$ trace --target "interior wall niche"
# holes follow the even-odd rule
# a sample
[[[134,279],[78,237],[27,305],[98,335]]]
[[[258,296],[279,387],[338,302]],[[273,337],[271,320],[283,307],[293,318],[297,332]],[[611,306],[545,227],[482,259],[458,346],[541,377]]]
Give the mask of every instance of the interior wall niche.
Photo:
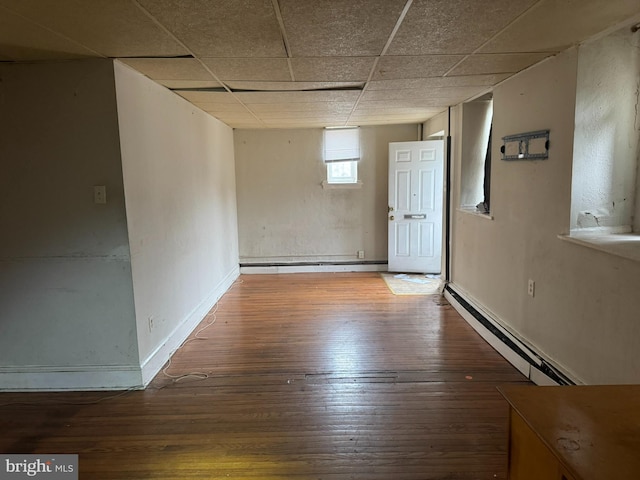
[[[488,213],[483,204],[488,201],[488,185],[484,184],[490,180],[490,164],[486,163],[493,113],[493,104],[492,95],[488,94],[476,100],[463,104],[462,121],[461,179],[460,206],[465,209],[477,209],[483,213]]]
[[[640,120],[638,115],[640,76],[640,32],[633,32],[631,28],[626,27],[605,37],[580,45],[578,52],[578,63],[572,187],[571,230],[596,229],[624,231],[640,231],[638,214],[640,210],[636,197],[638,188],[637,179],[640,133]]]

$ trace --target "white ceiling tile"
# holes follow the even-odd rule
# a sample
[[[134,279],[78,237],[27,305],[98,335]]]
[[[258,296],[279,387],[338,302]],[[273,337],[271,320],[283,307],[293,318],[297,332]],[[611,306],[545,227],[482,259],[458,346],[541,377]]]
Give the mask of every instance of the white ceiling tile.
[[[382,101],[378,102],[359,102],[357,109],[352,113],[357,115],[366,114],[380,114],[384,113],[393,114],[403,114],[416,115],[429,114],[434,112],[441,111],[441,107],[421,107],[397,106],[394,101],[389,101],[387,102]]]
[[[185,43],[198,57],[287,57],[276,15],[271,0],[229,0],[221,1],[199,0],[138,0],[151,14],[179,39]]]
[[[324,117],[320,116],[312,119],[303,120],[297,119],[279,119],[265,120],[264,122],[267,127],[274,128],[308,128],[330,126],[343,126],[347,120],[347,116],[341,117]]]
[[[175,93],[192,102],[197,104],[200,103],[239,103],[232,93],[224,92],[201,91],[183,90],[174,90]]]
[[[198,107],[207,112],[226,112],[247,113],[247,108],[239,102],[233,103],[215,103],[197,102]]]
[[[292,58],[291,62],[294,75],[296,81],[309,81],[313,82],[322,81],[366,81],[368,78],[375,61],[375,57],[315,57],[311,58]]]
[[[386,90],[368,90],[364,92],[362,99],[364,101],[415,99],[438,99],[443,98],[464,100],[486,90],[486,87],[435,87],[427,89]]]
[[[221,88],[221,84],[213,80],[208,81],[206,80],[154,80],[158,83],[168,88],[173,89],[196,89],[217,88]]]
[[[451,76],[462,75],[489,74],[512,73],[518,72],[548,57],[552,53],[523,53],[521,54],[478,54],[470,56],[450,72]]]
[[[338,112],[326,111],[326,109],[320,107],[314,110],[292,111],[271,111],[259,112],[255,113],[264,121],[279,119],[314,119],[332,117],[336,117],[345,118],[349,115],[350,111],[342,112]]]
[[[299,91],[312,90],[335,89],[344,89],[357,88],[362,89],[364,86],[364,82],[266,82],[244,81],[226,81],[225,84],[233,90],[277,91]]]
[[[149,56],[175,56],[187,54],[187,51],[157,25],[132,2],[127,0],[0,0],[0,4],[35,22],[61,34],[102,55],[112,57]]]
[[[286,92],[239,92],[235,94],[241,101],[247,104],[272,103],[321,102],[343,102],[356,101],[360,94],[360,91],[318,91]]]
[[[414,0],[402,24],[389,48],[388,54],[393,55],[459,54],[470,54],[538,0],[495,0],[489,1],[467,0]]]
[[[207,112],[212,114],[217,118],[223,121],[237,121],[252,122],[257,121],[255,116],[247,111],[242,112]]]
[[[476,75],[458,76],[436,77],[407,79],[372,81],[368,83],[367,90],[386,90],[409,89],[426,89],[436,87],[451,87],[474,86],[493,86],[510,76],[510,74],[491,74],[489,75]]]
[[[436,109],[443,107],[456,105],[458,102],[453,103],[455,99],[440,98],[414,99],[410,98],[399,98],[397,99],[391,100],[396,107],[422,107],[430,109]],[[358,107],[367,108],[376,108],[376,106],[384,105],[388,105],[389,100],[364,100],[358,103]]]
[[[403,79],[433,77],[443,76],[451,67],[464,58],[464,56],[452,55],[426,55],[424,56],[385,56],[381,57],[376,68],[373,80]]]
[[[293,113],[298,112],[320,111],[326,113],[337,113],[348,114],[353,108],[355,104],[355,100],[354,102],[316,102],[280,103],[276,104],[270,103],[259,103],[251,104],[251,109],[256,113],[260,114],[263,112],[289,112]]]
[[[486,53],[533,52],[547,51],[557,52],[588,38],[611,26],[640,13],[640,1],[636,0],[543,0],[497,36],[479,51]]]
[[[225,81],[229,80],[252,81],[290,81],[291,77],[286,58],[202,58],[205,63],[220,80]]]
[[[281,13],[293,57],[344,56],[364,56],[379,55],[384,47],[405,4],[406,0],[287,0],[280,0]]]
[[[154,80],[187,80],[212,81],[214,77],[202,66],[198,60],[191,58],[127,58],[119,60]]]

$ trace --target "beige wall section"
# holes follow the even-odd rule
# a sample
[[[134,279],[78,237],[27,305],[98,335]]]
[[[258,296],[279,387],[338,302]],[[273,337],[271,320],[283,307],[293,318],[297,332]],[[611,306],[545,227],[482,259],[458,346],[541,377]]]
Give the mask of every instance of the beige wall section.
[[[0,388],[90,388],[126,386],[140,383],[128,241],[119,146],[113,69],[111,60],[94,60],[42,64],[0,65],[0,160],[2,167],[0,178],[0,223],[2,230],[0,254]],[[94,204],[93,185],[106,185],[108,202],[104,205]]]
[[[453,282],[466,296],[503,323],[513,332],[562,368],[575,380],[590,383],[640,383],[640,357],[637,353],[637,340],[640,336],[640,297],[637,292],[640,264],[557,239],[557,235],[569,231],[571,204],[571,182],[577,62],[577,51],[573,49],[546,61],[502,83],[494,90],[494,135],[492,173],[492,221],[454,210],[452,274]],[[507,162],[500,160],[501,138],[506,135],[550,128],[550,155],[548,160]],[[535,280],[535,298],[527,295],[527,279]],[[454,167],[459,169],[460,155],[454,149]]]
[[[235,130],[236,167],[238,187],[238,213],[241,263],[315,262],[320,261],[336,262],[357,261],[357,250],[365,250],[365,261],[387,261],[387,214],[388,142],[417,141],[417,125],[361,127],[361,160],[358,166],[358,177],[362,184],[361,188],[345,188],[323,189],[322,183],[326,178],[326,167],[322,160],[323,129],[251,130]]]
[[[115,62],[118,112],[131,257],[140,360],[146,382],[160,368],[174,348],[178,346],[238,276],[238,249],[233,131],[229,127],[123,64]]]

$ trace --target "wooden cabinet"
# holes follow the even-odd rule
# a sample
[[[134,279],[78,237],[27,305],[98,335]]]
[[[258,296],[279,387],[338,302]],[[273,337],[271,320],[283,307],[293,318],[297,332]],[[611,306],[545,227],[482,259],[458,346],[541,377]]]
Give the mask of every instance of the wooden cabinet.
[[[510,405],[509,420],[509,480],[636,480],[640,478],[640,385],[623,386],[567,386],[559,387],[507,386],[498,388]]]

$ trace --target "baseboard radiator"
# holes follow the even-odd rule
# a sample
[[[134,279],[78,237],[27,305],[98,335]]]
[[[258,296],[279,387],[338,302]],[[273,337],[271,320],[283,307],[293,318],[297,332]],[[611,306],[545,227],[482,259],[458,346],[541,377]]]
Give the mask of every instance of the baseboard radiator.
[[[577,384],[556,367],[552,365],[539,354],[519,340],[502,327],[494,320],[487,316],[456,291],[454,286],[447,284],[444,290],[444,295],[452,305],[478,333],[511,363],[530,379],[538,384],[574,385]]]

